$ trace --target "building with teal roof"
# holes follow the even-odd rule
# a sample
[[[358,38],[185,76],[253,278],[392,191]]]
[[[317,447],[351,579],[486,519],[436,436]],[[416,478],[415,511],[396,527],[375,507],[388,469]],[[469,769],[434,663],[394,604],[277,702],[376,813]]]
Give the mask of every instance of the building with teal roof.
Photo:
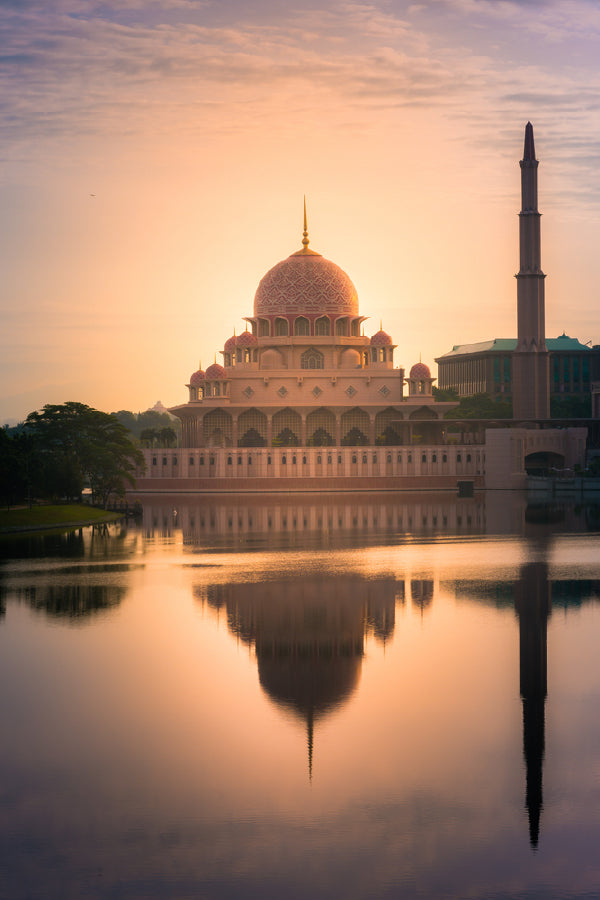
[[[455,345],[451,350],[436,359],[438,366],[438,386],[442,389],[455,389],[460,397],[483,393],[502,400],[512,400],[513,382],[513,354],[517,345],[517,338],[496,338],[491,340],[468,344]],[[550,370],[550,395],[582,397],[591,392],[591,382],[600,378],[600,346],[593,347],[564,333],[556,338],[546,338],[546,345],[549,352]]]

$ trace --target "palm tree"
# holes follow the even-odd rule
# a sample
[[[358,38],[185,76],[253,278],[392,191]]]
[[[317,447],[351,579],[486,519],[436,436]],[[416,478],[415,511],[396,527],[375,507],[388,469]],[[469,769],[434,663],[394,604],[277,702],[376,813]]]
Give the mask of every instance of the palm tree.
[[[172,427],[168,426],[160,429],[157,436],[160,444],[163,446],[170,447],[177,443],[177,435],[175,431]]]
[[[141,431],[140,436],[140,440],[143,445],[150,447],[154,447],[155,443],[159,436],[159,432],[153,428],[146,428]]]

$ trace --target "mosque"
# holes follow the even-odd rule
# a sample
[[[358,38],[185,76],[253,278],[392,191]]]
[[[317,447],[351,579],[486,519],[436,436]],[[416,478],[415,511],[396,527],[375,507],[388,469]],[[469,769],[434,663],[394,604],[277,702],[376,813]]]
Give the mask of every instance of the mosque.
[[[259,283],[244,331],[227,339],[219,352],[222,360],[190,375],[187,402],[169,410],[182,422],[182,446],[175,450],[146,450],[146,473],[138,478],[137,491],[384,490],[455,488],[458,480],[469,480],[474,487],[524,486],[526,456],[531,453],[551,455],[555,464],[569,465],[582,460],[585,452],[585,428],[529,434],[532,422],[548,417],[548,353],[545,345],[543,275],[540,264],[539,215],[537,208],[537,171],[532,128],[528,122],[521,165],[522,197],[520,236],[521,270],[518,279],[519,344],[514,358],[515,376],[514,404],[524,428],[478,430],[443,418],[457,403],[435,401],[432,390],[434,379],[427,364],[417,361],[406,376],[403,366],[395,366],[393,337],[381,328],[366,337],[356,289],[346,272],[310,247],[305,205],[302,247],[269,270]]]

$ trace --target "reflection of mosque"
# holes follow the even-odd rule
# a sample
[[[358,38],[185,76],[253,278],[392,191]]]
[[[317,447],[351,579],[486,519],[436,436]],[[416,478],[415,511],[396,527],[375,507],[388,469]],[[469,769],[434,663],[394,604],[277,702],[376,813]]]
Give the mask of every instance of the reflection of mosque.
[[[300,581],[285,580],[197,587],[195,597],[217,610],[225,609],[229,631],[255,649],[260,685],[271,700],[305,722],[311,768],[314,731],[318,721],[340,707],[358,687],[366,638],[370,635],[382,642],[394,632],[396,604],[402,605],[409,599],[413,609],[425,614],[435,600],[436,582],[407,576],[372,579],[356,576],[308,576]],[[538,845],[542,807],[542,782],[545,736],[545,703],[547,687],[546,631],[552,607],[572,608],[600,598],[600,583],[587,580],[548,580],[546,526],[573,519],[584,530],[583,512],[555,505],[549,509],[528,506],[521,496],[509,519],[511,530],[519,521],[522,533],[535,536],[531,561],[522,566],[518,581],[466,581],[440,582],[440,587],[460,598],[515,610],[519,623],[520,657],[520,688],[523,712],[523,748],[526,776],[526,802],[531,847]],[[483,533],[490,516],[484,500],[432,496],[365,500],[349,504],[348,498],[271,498],[253,503],[245,496],[237,508],[231,500],[179,506],[176,525],[183,528],[185,544],[201,546],[211,533],[223,529],[233,544],[273,528],[273,537],[286,531],[305,537],[313,530],[326,538],[327,529],[342,536],[346,527],[353,533],[399,531],[398,524],[410,522],[419,534],[457,532],[463,524],[474,533]],[[146,513],[160,520],[160,504]]]
[[[300,719],[306,726],[310,773],[312,769],[314,727],[318,722],[345,702],[356,688],[360,679],[365,642],[369,636],[382,643],[394,632],[396,602],[404,603],[404,584],[391,577],[372,579],[353,575],[324,577],[308,575],[300,580],[276,580],[257,583],[236,583],[195,588],[196,599],[218,610],[225,608],[229,630],[255,650],[261,687],[276,704]]]
[[[173,537],[181,531],[183,543],[191,548],[216,542],[238,549],[255,549],[262,541],[270,546],[306,546],[307,539],[323,546],[355,540],[358,534],[365,541],[382,535],[399,537],[464,536],[491,534],[524,534],[531,523],[548,521],[549,507],[528,505],[525,493],[486,492],[472,498],[458,497],[453,493],[432,491],[397,494],[336,494],[248,495],[204,495],[176,494],[143,498],[143,529],[146,537]],[[581,531],[598,527],[597,519],[589,520],[591,509],[558,502],[551,506],[552,522],[561,522],[566,530]]]
[[[323,494],[216,496],[173,495],[169,497],[145,498],[143,506],[143,527],[146,535],[172,536],[181,529],[184,543],[192,547],[214,539],[232,545],[239,549],[254,546],[261,540],[291,546],[297,541],[304,546],[307,536],[325,545],[339,538],[355,538],[357,534],[406,534],[424,536],[443,533],[468,535],[486,533],[486,507],[484,498],[458,498],[450,493],[423,492],[403,495],[373,494],[367,496],[354,494]]]
[[[519,580],[515,582],[462,582],[455,586],[455,596],[479,602],[483,601],[499,606],[510,606],[513,602],[519,625],[519,679],[523,718],[523,750],[526,778],[525,804],[528,816],[530,845],[534,848],[538,846],[543,798],[543,765],[545,749],[545,704],[547,693],[547,624],[553,608],[577,608],[586,602],[600,602],[600,582],[589,580],[549,580],[547,560],[547,542],[543,537],[531,547],[537,551],[536,558],[521,567]]]

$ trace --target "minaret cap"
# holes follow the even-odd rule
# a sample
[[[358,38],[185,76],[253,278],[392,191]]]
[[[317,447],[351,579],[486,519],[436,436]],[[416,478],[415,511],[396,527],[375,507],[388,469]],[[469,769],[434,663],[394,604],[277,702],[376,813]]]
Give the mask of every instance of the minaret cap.
[[[523,160],[536,160],[534,143],[533,128],[531,122],[528,122],[525,130],[524,153]]]

